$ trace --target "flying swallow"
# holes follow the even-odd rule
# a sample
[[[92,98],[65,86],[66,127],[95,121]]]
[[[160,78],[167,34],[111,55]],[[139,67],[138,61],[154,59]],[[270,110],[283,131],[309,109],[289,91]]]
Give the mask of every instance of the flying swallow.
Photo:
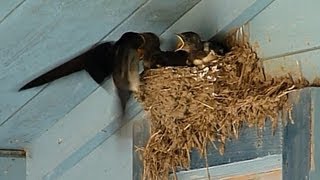
[[[117,89],[117,93],[120,100],[122,111],[123,116],[126,106],[126,104],[129,99],[132,92],[139,90],[140,83],[139,70],[139,62],[142,57],[144,53],[142,48],[145,42],[144,38],[141,34],[133,32],[127,32],[121,36],[119,40],[115,43],[114,47],[115,51],[114,60],[115,64],[113,73],[112,74],[114,83]]]
[[[150,32],[145,32],[147,33],[141,33],[145,40],[145,43],[143,47],[144,51],[143,62],[144,66],[144,70],[156,68],[166,66],[187,66],[186,62],[188,57],[188,53],[185,51],[162,51],[160,47],[160,41],[159,37],[155,34]]]
[[[112,74],[114,63],[114,57],[113,42],[104,42],[97,45],[83,53],[61,65],[36,78],[19,89],[19,91],[39,86],[53,81],[78,71],[85,70],[87,71],[94,81],[100,84],[109,76]]]

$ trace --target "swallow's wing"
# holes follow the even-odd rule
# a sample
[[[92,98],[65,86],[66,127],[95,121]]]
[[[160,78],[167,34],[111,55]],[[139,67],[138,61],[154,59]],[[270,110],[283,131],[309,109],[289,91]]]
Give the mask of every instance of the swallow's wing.
[[[107,77],[111,77],[112,71],[113,73],[115,63],[114,58],[115,53],[114,52],[114,46],[112,42],[106,42],[99,45],[95,48],[91,50],[86,58],[85,70],[87,71],[96,83],[101,84]]]
[[[81,70],[84,69],[85,63],[85,58],[84,58],[81,56],[79,56],[59,66],[40,76],[26,84],[21,88],[18,90],[21,91],[27,89],[28,89],[42,85],[60,78],[62,77]]]
[[[106,74],[111,74],[105,72],[110,70],[107,69],[112,67],[112,66],[107,67],[105,70],[101,65],[105,59],[106,54],[103,50],[107,49],[109,51],[110,47],[112,47],[111,43],[107,42],[94,47],[63,64],[55,68],[31,81],[23,86],[19,91],[35,87],[51,82],[60,78],[81,70],[85,69],[90,74],[93,79],[99,83],[106,77]]]

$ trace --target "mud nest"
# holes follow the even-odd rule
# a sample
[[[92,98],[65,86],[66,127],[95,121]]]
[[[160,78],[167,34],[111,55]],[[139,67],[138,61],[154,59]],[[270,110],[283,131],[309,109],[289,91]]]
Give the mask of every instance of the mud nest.
[[[234,45],[230,52],[223,56],[215,56],[212,61],[204,67],[166,67],[145,71],[141,78],[142,84],[140,93],[135,96],[142,104],[150,122],[150,137],[145,147],[139,148],[143,162],[143,179],[168,179],[170,171],[174,173],[179,169],[188,169],[190,165],[190,151],[196,149],[204,157],[206,157],[206,146],[212,142],[219,142],[219,152],[223,155],[226,139],[238,138],[240,128],[245,124],[250,127],[264,128],[266,119],[271,119],[273,130],[278,125],[279,113],[290,118],[291,106],[288,100],[288,93],[297,89],[307,86],[308,82],[304,80],[294,81],[290,75],[276,78],[266,77],[259,59],[249,44]],[[284,120],[289,118],[281,118]]]

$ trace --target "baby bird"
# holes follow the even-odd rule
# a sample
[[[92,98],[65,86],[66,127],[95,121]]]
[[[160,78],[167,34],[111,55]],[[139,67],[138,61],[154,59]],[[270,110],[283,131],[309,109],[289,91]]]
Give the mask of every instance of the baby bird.
[[[152,69],[160,67],[169,66],[187,66],[186,62],[188,57],[188,52],[184,51],[162,51],[160,47],[160,40],[158,36],[153,33],[149,32],[145,32],[147,33],[142,33],[145,39],[145,43],[143,48],[144,50],[143,63],[144,61],[144,68],[145,70]]]
[[[218,57],[215,55],[224,55],[225,51],[224,47],[218,43],[211,41],[202,41],[200,36],[196,33],[191,31],[187,31],[189,32],[185,32],[176,34],[178,38],[177,48],[176,51],[181,50],[185,51],[189,53],[188,61],[187,61],[189,65],[193,65],[202,66],[205,64],[215,60]]]

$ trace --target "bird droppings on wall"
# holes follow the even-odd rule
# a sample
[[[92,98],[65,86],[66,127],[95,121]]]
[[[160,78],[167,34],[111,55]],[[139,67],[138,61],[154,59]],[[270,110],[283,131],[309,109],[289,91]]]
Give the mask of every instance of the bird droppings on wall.
[[[224,55],[213,54],[208,62],[200,66],[186,67],[163,67],[146,70],[141,77],[142,84],[139,93],[135,94],[137,99],[142,104],[150,122],[150,136],[146,145],[138,148],[143,162],[143,179],[168,179],[168,174],[190,168],[190,151],[197,150],[206,159],[206,147],[210,142],[218,145],[219,152],[223,155],[226,140],[239,137],[239,132],[243,126],[264,128],[266,117],[270,119],[275,130],[280,114],[284,123],[288,119],[292,121],[291,114],[292,105],[288,99],[289,93],[305,87],[314,85],[303,78],[296,80],[292,78],[290,74],[280,77],[272,77],[265,74],[261,61],[251,46],[245,42],[236,43],[232,40],[232,50]]]

